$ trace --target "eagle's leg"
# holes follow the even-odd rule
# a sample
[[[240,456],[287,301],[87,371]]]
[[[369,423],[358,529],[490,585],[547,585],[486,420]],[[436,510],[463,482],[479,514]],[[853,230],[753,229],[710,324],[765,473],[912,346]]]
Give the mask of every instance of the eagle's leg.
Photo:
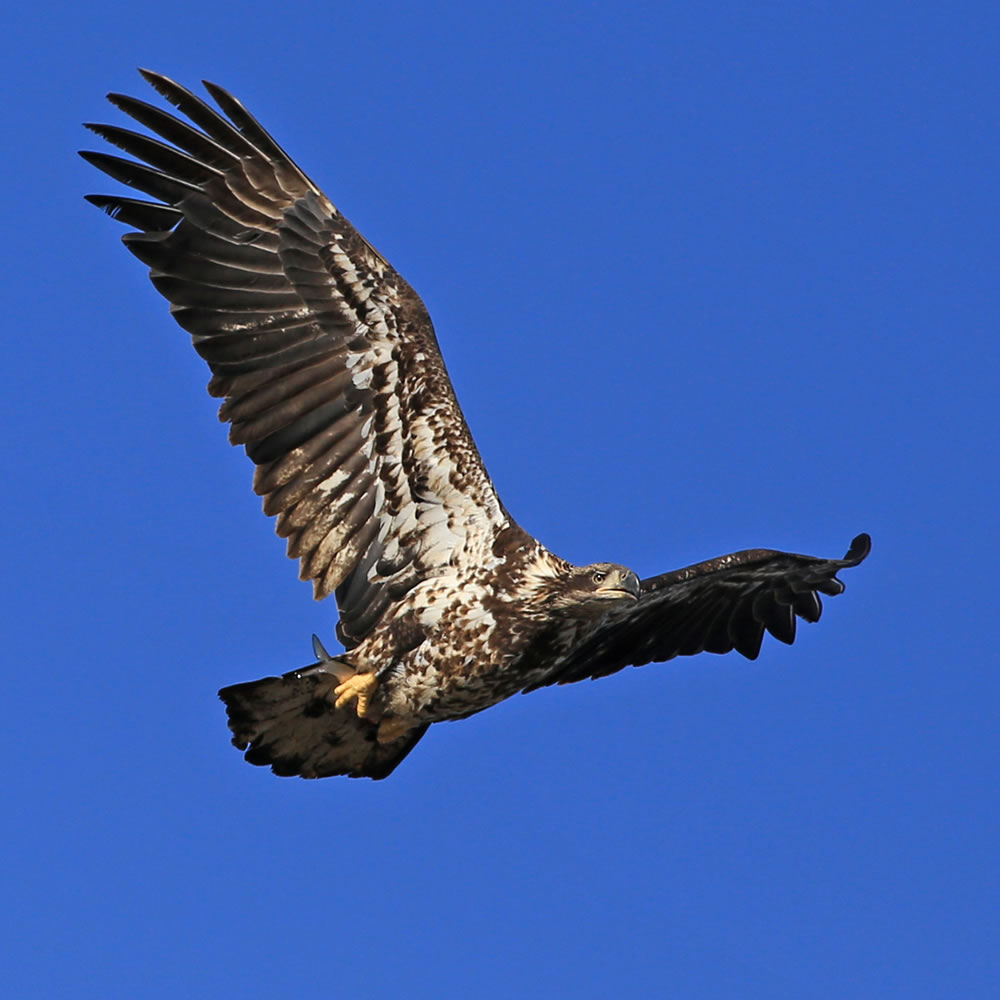
[[[358,716],[364,718],[367,714],[369,701],[377,686],[377,680],[375,672],[356,673],[342,682],[333,690],[336,697],[335,707],[339,709],[356,700]]]
[[[387,717],[382,720],[378,728],[377,737],[378,742],[384,744],[390,743],[400,738],[413,728],[412,723],[398,717]]]

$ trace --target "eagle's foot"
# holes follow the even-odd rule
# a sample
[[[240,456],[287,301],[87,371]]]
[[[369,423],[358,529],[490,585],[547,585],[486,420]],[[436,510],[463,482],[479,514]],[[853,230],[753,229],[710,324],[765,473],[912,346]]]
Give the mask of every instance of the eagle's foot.
[[[379,726],[377,734],[377,741],[382,744],[388,744],[400,738],[412,729],[412,724],[405,720],[397,717],[389,717],[383,719]]]
[[[357,716],[364,718],[367,714],[369,701],[377,686],[377,680],[374,672],[356,673],[344,681],[333,690],[336,697],[335,707],[339,709],[356,700]]]

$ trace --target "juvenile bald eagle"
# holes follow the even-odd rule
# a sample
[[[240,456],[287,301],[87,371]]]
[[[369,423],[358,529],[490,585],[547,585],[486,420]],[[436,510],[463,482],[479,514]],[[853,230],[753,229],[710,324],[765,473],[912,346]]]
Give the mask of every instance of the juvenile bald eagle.
[[[234,742],[252,764],[269,765],[277,775],[387,777],[434,722],[464,718],[521,691],[610,674],[623,668],[705,651],[757,657],[765,630],[786,644],[794,639],[796,618],[819,620],[822,594],[842,593],[837,571],[860,564],[871,548],[867,534],[854,539],[844,559],[823,559],[762,549],[743,551],[641,581],[632,570],[608,562],[578,567],[553,554],[515,523],[494,490],[454,395],[427,311],[417,294],[346,219],[236,99],[215,84],[204,84],[223,114],[168,78],[143,70],[143,76],[188,122],[136,98],[112,93],[109,101],[165,141],[116,126],[91,124],[87,127],[142,162],[97,152],[80,154],[103,172],[154,199],[92,194],[88,200],[134,230],[123,241],[140,260],[212,372],[209,393],[224,400],[219,415],[256,465],[254,487],[318,600],[334,593],[340,614],[337,634],[346,651],[332,657],[314,637],[316,663],[303,669],[222,689]]]

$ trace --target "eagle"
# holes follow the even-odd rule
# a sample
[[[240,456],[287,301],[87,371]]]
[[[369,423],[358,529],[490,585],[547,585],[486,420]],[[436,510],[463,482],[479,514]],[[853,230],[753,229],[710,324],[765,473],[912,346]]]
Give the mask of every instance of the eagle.
[[[180,115],[119,92],[107,97],[149,133],[91,122],[86,127],[127,154],[81,151],[88,163],[145,196],[87,195],[87,200],[133,230],[123,237],[212,371],[208,392],[223,401],[218,415],[255,465],[254,488],[317,599],[335,595],[341,653],[333,655],[313,636],[314,662],[305,668],[221,689],[233,742],[249,761],[282,776],[386,778],[435,722],[469,717],[519,692],[606,676],[626,667],[706,652],[757,658],[765,631],[784,643],[794,642],[797,617],[811,623],[821,618],[821,596],[842,593],[838,571],[861,564],[871,550],[868,534],[857,535],[843,559],[826,559],[765,549],[741,551],[640,581],[633,570],[608,561],[580,567],[558,557],[518,525],[496,493],[454,394],[427,310],[416,292],[342,214],[235,97],[215,84],[203,83],[216,107],[163,75],[141,69],[142,76]]]

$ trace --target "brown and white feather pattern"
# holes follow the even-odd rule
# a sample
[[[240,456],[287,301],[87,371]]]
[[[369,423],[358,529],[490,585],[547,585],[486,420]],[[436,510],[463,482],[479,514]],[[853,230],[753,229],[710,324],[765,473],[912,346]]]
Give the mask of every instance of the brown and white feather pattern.
[[[223,400],[219,415],[256,465],[254,486],[318,599],[335,592],[346,655],[333,657],[317,646],[317,663],[282,676],[223,688],[234,742],[250,761],[285,775],[387,777],[432,723],[472,715],[521,690],[606,675],[626,666],[706,651],[757,656],[765,630],[786,643],[794,639],[796,618],[818,620],[822,594],[841,593],[837,572],[863,561],[871,540],[859,535],[842,561],[750,549],[640,582],[631,570],[609,563],[577,568],[551,553],[510,519],[494,491],[453,393],[427,311],[414,291],[351,225],[236,99],[213,84],[205,84],[222,113],[164,76],[143,75],[188,121],[134,98],[112,93],[112,102],[159,138],[115,126],[89,126],[136,160],[89,152],[82,155],[106,173],[154,200],[99,194],[88,199],[137,231],[124,237],[214,373],[208,389]],[[344,677],[375,675],[364,711],[337,698]]]
[[[482,563],[507,520],[455,399],[426,309],[411,288],[331,204],[237,100],[216,86],[205,84],[229,120],[172,80],[146,71],[146,79],[194,125],[136,99],[112,93],[111,101],[168,142],[112,126],[91,125],[91,129],[146,163],[91,152],[86,158],[112,176],[161,200],[159,204],[101,195],[90,199],[141,231],[124,237],[129,250],[150,266],[153,283],[170,300],[174,317],[189,333],[213,372],[209,392],[224,399],[219,418],[231,424],[230,441],[243,445],[257,467],[254,484],[305,579],[312,580],[317,599],[335,591],[341,611],[339,634],[349,648],[363,639],[389,605],[418,583],[454,565]]]

